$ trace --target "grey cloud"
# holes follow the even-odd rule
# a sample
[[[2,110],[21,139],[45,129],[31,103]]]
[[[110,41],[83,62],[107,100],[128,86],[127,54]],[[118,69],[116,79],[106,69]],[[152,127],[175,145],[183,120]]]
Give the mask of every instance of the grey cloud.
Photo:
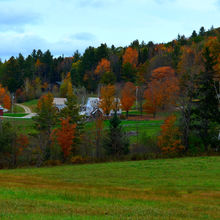
[[[92,41],[96,39],[96,36],[90,33],[86,32],[80,32],[82,33],[77,33],[72,36],[72,38],[77,40],[84,41]]]
[[[19,53],[21,53],[25,56],[29,55],[35,48],[36,50],[40,49],[43,51],[50,50],[54,56],[58,56],[62,55],[69,56],[73,55],[74,51],[78,49],[81,53],[82,52],[89,46],[98,46],[99,42],[97,41],[90,42],[88,41],[82,41],[79,45],[79,41],[77,40],[72,39],[68,40],[62,40],[52,43],[45,39],[39,36],[33,35],[23,34],[17,33],[11,34],[13,33],[0,33],[0,59],[4,60],[9,58],[12,56],[18,56]]]
[[[20,31],[23,30],[24,26],[27,24],[35,24],[40,20],[40,16],[37,14],[33,12],[21,11],[16,11],[9,9],[0,9],[0,25],[1,31],[10,30]]]

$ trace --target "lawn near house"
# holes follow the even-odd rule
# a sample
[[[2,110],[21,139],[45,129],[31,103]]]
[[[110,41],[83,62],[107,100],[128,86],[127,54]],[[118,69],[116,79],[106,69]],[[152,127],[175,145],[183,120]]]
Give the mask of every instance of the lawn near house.
[[[30,108],[32,112],[36,113],[34,112],[36,112],[37,104],[39,99],[33,99],[35,100],[31,100],[23,103],[22,104]]]
[[[197,158],[189,158],[127,162],[119,162],[99,164],[83,165],[63,166],[48,168],[32,168],[0,171],[0,219],[47,219],[62,219],[66,220],[75,219],[162,219],[220,219],[220,157],[199,157]]]

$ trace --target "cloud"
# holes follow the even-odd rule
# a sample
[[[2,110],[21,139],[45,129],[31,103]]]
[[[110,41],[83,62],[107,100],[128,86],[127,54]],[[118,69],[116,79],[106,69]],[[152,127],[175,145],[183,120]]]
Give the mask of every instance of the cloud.
[[[21,53],[25,56],[29,55],[35,48],[36,50],[40,49],[43,51],[50,50],[54,56],[58,56],[62,55],[69,56],[73,55],[74,51],[78,50],[82,53],[87,47],[91,45],[98,46],[99,43],[95,41],[91,42],[83,41],[79,43],[79,41],[72,38],[68,38],[56,41],[52,43],[49,41],[37,35],[36,35],[29,33],[19,33],[13,32],[15,33],[0,33],[0,58],[3,59],[8,59],[12,56],[18,56],[19,53]]]
[[[86,32],[80,32],[82,33],[77,33],[72,36],[74,40],[75,39],[81,41],[92,41],[96,40],[96,36],[90,33]]]
[[[40,18],[39,14],[33,12],[22,10],[16,10],[7,8],[3,9],[1,7],[0,16],[0,23],[1,31],[10,30],[20,31],[23,30],[25,25],[30,24],[37,24],[40,19]]]

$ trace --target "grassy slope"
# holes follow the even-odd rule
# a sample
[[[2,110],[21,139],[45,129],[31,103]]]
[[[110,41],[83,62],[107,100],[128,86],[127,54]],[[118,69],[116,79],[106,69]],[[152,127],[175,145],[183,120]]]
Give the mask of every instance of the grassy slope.
[[[22,107],[15,105],[14,106],[14,113],[25,113],[25,111]]]
[[[163,120],[157,120],[143,121],[139,121],[123,120],[122,123],[123,128],[125,132],[132,132],[130,131],[138,132],[138,135],[140,139],[141,135],[153,136],[157,136],[159,133],[161,124],[163,124]],[[87,122],[85,128],[88,130],[95,126],[94,122]],[[137,140],[137,139],[136,135],[132,136],[130,138],[131,143],[135,143]],[[105,121],[104,124],[104,129],[108,129],[109,121]]]
[[[17,117],[23,117],[29,114],[23,113],[4,113],[4,116]]]
[[[163,122],[162,120],[148,121],[132,121],[126,120],[121,122],[126,132],[134,131],[138,131],[140,135],[144,133],[145,134],[149,136],[153,136],[158,134],[160,130],[160,126]],[[32,119],[28,119],[10,118],[4,118],[5,121],[10,121],[16,127],[24,133],[26,134],[35,133],[34,127],[34,123]],[[90,130],[94,125],[94,122],[88,122],[87,124],[86,122],[85,128],[86,130]],[[103,128],[107,129],[108,127],[109,122],[107,121],[104,122],[105,127]],[[137,137],[133,136],[131,138],[131,142],[135,142],[136,138]]]
[[[31,100],[23,103],[22,104],[30,108],[32,112],[36,112],[37,105],[38,101],[38,99],[33,99],[35,100]]]
[[[202,158],[191,158],[175,159],[129,162],[71,166],[63,166],[51,168],[6,170],[0,171],[0,219],[7,219],[96,219],[206,219],[220,219],[220,157],[204,157]]]
[[[12,123],[12,125],[18,129],[18,131],[22,132],[24,134],[31,134],[36,133],[35,129],[34,128],[34,121],[32,119],[16,118],[5,118],[2,120]]]

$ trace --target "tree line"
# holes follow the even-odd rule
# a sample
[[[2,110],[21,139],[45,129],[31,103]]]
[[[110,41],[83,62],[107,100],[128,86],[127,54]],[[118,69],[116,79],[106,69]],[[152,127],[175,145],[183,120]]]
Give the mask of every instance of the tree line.
[[[143,155],[148,152],[158,155],[185,155],[190,152],[198,152],[219,151],[220,141],[218,137],[220,129],[219,93],[220,71],[220,30],[211,28],[208,32],[203,27],[198,34],[194,31],[190,37],[180,36],[175,40],[166,44],[140,43],[136,39],[130,46],[123,48],[108,47],[104,44],[97,48],[91,47],[87,48],[82,56],[77,50],[72,57],[67,58],[61,57],[55,58],[48,52],[35,51],[25,59],[21,54],[16,58],[12,57],[7,61],[0,63],[0,77],[3,97],[0,101],[6,106],[9,94],[14,94],[18,102],[40,97],[37,109],[37,115],[34,119],[36,132],[28,136],[18,133],[9,123],[3,123],[0,136],[2,158],[9,158],[10,164],[16,165],[17,157],[24,152],[32,157],[30,162],[40,166],[46,161],[83,161],[83,158],[91,158],[102,159],[106,157],[120,158],[130,153],[134,154],[139,153]],[[126,113],[127,118],[133,105],[136,104],[141,115],[144,112],[151,115],[155,118],[159,111],[171,111],[176,113],[169,116],[161,127],[161,131],[156,140],[150,139],[143,141],[142,146],[136,145],[130,145],[121,125],[121,121],[116,112],[121,107]],[[83,88],[90,93],[98,93],[100,100],[100,107],[109,121],[109,126],[107,130],[103,129],[104,117],[99,117],[95,120],[94,127],[90,129],[86,129],[85,121],[79,113],[81,100],[77,100],[76,91]],[[67,97],[66,107],[59,113],[53,104],[53,96]],[[115,111],[114,117],[109,118],[111,110]]]

